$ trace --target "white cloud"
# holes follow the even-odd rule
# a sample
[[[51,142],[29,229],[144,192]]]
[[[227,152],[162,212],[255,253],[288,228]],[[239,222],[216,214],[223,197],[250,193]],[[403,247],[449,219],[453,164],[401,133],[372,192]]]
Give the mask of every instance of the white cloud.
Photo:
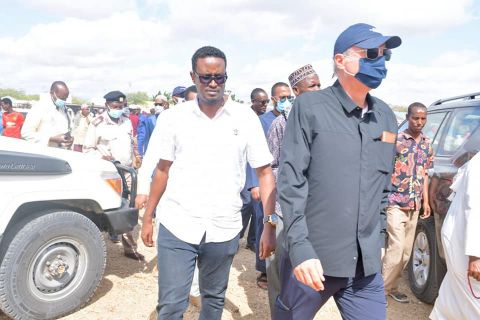
[[[397,64],[393,63],[389,68],[389,73],[385,82],[376,93],[380,97],[388,97],[388,103],[402,105],[406,106],[414,101],[418,101],[428,105],[439,99],[479,91],[478,85],[480,82],[480,53],[471,51],[466,51],[462,52],[448,52],[438,57],[429,64],[421,66],[410,64]]]
[[[25,6],[49,13],[54,15],[80,18],[90,20],[107,17],[113,14],[133,10],[136,8],[135,0],[83,0],[79,1],[51,0],[21,0],[20,2]]]
[[[146,91],[152,94],[160,90],[172,90],[175,85],[189,85],[190,57],[198,47],[209,44],[219,47],[227,53],[229,77],[228,87],[247,102],[251,90],[259,85],[268,91],[274,82],[287,80],[288,74],[300,65],[311,63],[320,75],[323,88],[331,83],[332,68],[330,58],[335,39],[339,32],[352,23],[369,22],[388,34],[398,34],[405,38],[440,33],[466,23],[472,19],[472,0],[449,1],[445,0],[364,1],[310,0],[299,3],[284,0],[270,1],[238,0],[228,1],[160,0],[113,0],[99,1],[21,0],[25,6],[65,18],[57,22],[34,25],[24,36],[0,38],[0,47],[10,49],[0,51],[0,72],[9,76],[0,79],[0,87],[14,87],[32,93],[47,90],[53,80],[65,80],[70,87],[73,95],[85,97],[100,96],[109,90]],[[468,91],[479,81],[480,68],[476,51],[461,52],[462,59],[458,58],[458,52],[435,56],[437,52],[430,53],[434,60],[428,65],[417,65],[415,61],[390,62],[388,78],[376,94],[390,103],[402,105],[417,99],[427,103],[447,93],[458,94]],[[406,40],[402,50],[416,50],[408,47]]]

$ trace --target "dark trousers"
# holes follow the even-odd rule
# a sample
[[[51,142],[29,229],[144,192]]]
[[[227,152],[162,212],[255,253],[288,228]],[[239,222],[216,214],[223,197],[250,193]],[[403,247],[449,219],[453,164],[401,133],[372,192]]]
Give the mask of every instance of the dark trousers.
[[[186,243],[176,237],[162,225],[160,224],[157,242],[159,275],[158,279],[159,295],[157,310],[159,320],[183,319],[183,315],[187,308],[190,289],[193,277],[196,260],[198,259],[199,277],[199,282],[202,304],[199,319],[204,320],[221,320],[230,269],[234,256],[238,249],[239,235],[233,239],[225,242],[215,243],[205,243],[204,238],[199,245]]]
[[[316,291],[300,283],[294,276],[290,260],[283,253],[281,267],[281,291],[276,300],[274,313],[271,318],[274,320],[296,320],[300,319],[304,320],[313,319],[318,311],[327,301],[332,295],[343,319],[350,320],[386,320],[386,301],[382,276],[378,273],[368,276],[364,276],[362,262],[358,263],[355,277],[351,278],[343,277],[335,277],[325,276],[324,291]]]
[[[242,218],[242,229],[240,233],[240,238],[244,238],[243,237],[248,226],[247,241],[247,245],[252,246],[250,247],[255,247],[255,243],[256,241],[255,237],[256,229],[256,223],[254,211],[252,202],[251,201],[247,203],[244,203],[241,210]]]
[[[259,255],[259,247],[261,235],[263,231],[263,215],[264,215],[262,202],[256,201],[252,199],[252,202],[254,210],[256,224],[255,233],[255,245],[256,265],[255,263],[256,270],[262,273],[266,273],[266,264],[265,260],[260,260]]]

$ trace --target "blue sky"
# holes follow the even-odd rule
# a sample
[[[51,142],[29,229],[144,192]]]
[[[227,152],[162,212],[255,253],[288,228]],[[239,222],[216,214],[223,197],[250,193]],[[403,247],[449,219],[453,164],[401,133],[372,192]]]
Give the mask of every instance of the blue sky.
[[[394,50],[394,56],[387,66],[389,70],[387,79],[373,94],[393,105],[407,105],[415,100],[428,104],[440,98],[480,90],[480,4],[478,0],[416,0],[388,1],[366,0],[356,2],[344,0],[265,1],[245,0],[218,1],[174,0],[91,0],[75,1],[53,0],[2,0],[0,39],[0,73],[0,87],[11,87],[24,90],[29,93],[46,92],[53,80],[64,80],[69,85],[72,95],[90,99],[101,97],[109,90],[144,91],[153,94],[159,90],[171,91],[176,85],[189,85],[190,57],[199,46],[215,45],[227,54],[229,79],[226,87],[248,102],[251,89],[261,87],[269,91],[274,82],[287,81],[288,73],[307,63],[311,63],[319,74],[324,88],[332,83],[332,48],[338,34],[351,24],[359,22],[370,23],[387,35],[399,35],[403,41],[402,46]]]

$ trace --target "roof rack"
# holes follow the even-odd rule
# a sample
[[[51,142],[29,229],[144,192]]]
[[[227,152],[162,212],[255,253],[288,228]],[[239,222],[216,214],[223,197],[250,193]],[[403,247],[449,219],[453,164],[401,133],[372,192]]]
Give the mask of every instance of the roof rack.
[[[472,100],[476,98],[476,97],[480,97],[480,92],[478,92],[474,93],[466,94],[449,98],[444,99],[440,99],[432,103],[431,106],[439,105],[445,102],[457,100]]]

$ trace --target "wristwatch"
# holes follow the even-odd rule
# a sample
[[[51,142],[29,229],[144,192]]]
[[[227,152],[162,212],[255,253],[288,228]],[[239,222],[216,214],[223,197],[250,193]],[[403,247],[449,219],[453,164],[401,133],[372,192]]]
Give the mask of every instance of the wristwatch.
[[[270,214],[263,217],[263,223],[270,223],[272,226],[276,226],[278,223],[279,216],[275,213],[271,214]]]

